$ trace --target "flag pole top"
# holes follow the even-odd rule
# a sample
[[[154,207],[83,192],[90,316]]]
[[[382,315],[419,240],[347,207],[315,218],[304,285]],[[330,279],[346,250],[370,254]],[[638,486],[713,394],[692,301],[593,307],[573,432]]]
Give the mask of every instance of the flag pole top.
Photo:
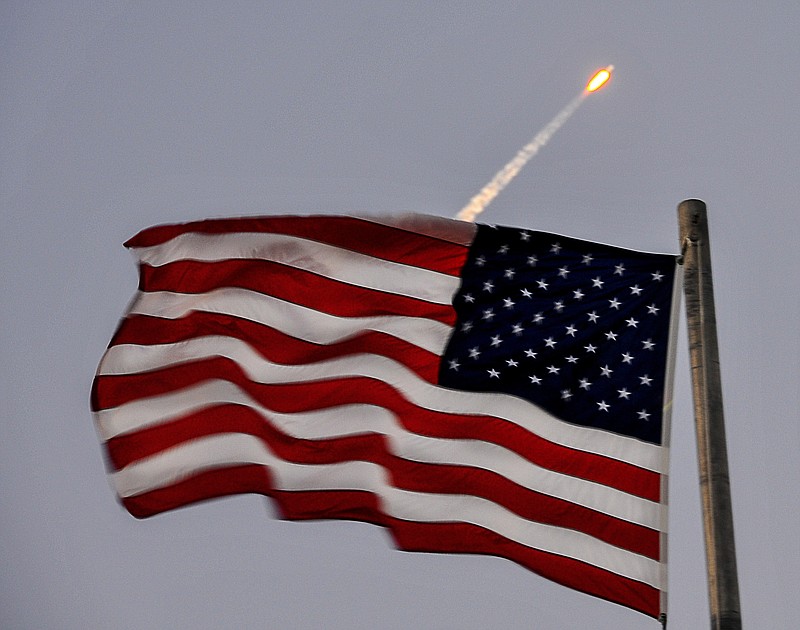
[[[679,218],[681,223],[682,236],[693,242],[698,242],[702,237],[707,243],[708,239],[707,210],[706,205],[702,200],[696,199],[686,199],[679,204],[678,209]]]

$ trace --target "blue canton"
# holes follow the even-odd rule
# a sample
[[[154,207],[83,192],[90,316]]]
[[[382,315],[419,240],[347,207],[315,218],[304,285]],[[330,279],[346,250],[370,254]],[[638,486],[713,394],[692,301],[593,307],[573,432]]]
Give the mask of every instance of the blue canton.
[[[480,225],[462,274],[462,285],[454,300],[458,320],[441,362],[439,384],[457,389],[485,392],[502,392],[524,398],[567,422],[604,429],[660,445],[662,437],[663,404],[676,256],[639,252],[552,234],[511,228]]]

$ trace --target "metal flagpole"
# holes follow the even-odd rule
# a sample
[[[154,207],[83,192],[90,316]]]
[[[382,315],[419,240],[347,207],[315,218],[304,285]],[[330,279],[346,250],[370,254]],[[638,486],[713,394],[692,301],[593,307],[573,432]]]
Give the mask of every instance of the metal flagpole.
[[[730,489],[723,410],[720,372],[706,206],[701,200],[690,199],[680,203],[678,207],[681,245],[684,259],[684,289],[685,293],[700,480],[707,564],[711,630],[741,630],[741,620]]]

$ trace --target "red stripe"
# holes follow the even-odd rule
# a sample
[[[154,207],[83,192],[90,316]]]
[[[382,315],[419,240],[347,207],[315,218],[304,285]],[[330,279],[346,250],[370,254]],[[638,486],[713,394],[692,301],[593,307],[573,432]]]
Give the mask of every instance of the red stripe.
[[[180,224],[157,226],[146,229],[127,241],[124,246],[131,248],[149,247],[163,243],[182,234],[193,232],[207,234],[244,233],[248,232],[281,234],[300,237],[328,244],[380,258],[456,276],[464,265],[468,251],[467,247],[409,231],[350,217],[322,216],[307,217],[289,216],[276,216],[209,220]]]
[[[389,471],[392,485],[409,491],[480,496],[505,507],[525,519],[581,531],[616,546],[656,559],[659,554],[659,535],[657,531],[616,518],[570,502],[527,489],[493,472],[468,466],[423,463],[407,460],[392,454],[385,438],[374,434],[315,440],[298,439],[287,435],[251,409],[237,405],[229,404],[203,410],[174,421],[111,439],[107,444],[110,463],[118,470],[136,461],[191,440],[220,433],[236,433],[252,435],[261,439],[276,456],[286,461],[310,465],[330,464],[353,461],[370,461]]]
[[[261,466],[250,465],[210,470],[171,486],[123,500],[125,507],[135,516],[141,518],[196,502],[227,495],[254,492],[273,497],[285,518],[293,520],[337,519],[356,520],[389,527],[398,548],[403,550],[442,553],[476,553],[507,558],[546,578],[583,592],[635,609],[653,617],[659,614],[659,591],[647,585],[576,560],[529,548],[476,525],[461,523],[424,523],[405,521],[387,516],[381,512],[377,498],[370,493],[355,491],[291,492],[274,490],[267,471]]]
[[[629,607],[656,618],[660,612],[660,592],[653,587],[577,560],[527,547],[478,526],[466,523],[423,523],[403,521],[386,517],[388,526],[401,550],[441,553],[462,553],[491,555],[507,558],[546,578],[579,591]]]
[[[342,317],[362,317],[386,315],[399,315],[432,319],[452,326],[456,319],[455,311],[450,304],[437,304],[406,296],[360,287],[275,262],[265,260],[239,259],[214,262],[192,261],[179,261],[156,267],[140,264],[139,290],[147,292],[168,291],[185,294],[200,294],[222,288],[232,287],[250,290],[319,311]]]
[[[294,338],[266,325],[228,315],[200,312],[192,312],[179,319],[165,319],[144,315],[132,315],[123,321],[108,346],[124,344],[151,345],[175,343],[203,336],[218,335],[242,340],[262,356],[272,362],[287,365],[302,365],[350,355],[371,354],[390,358],[406,366],[426,381],[435,382],[438,378],[439,356],[406,341],[382,332],[368,331],[336,343],[323,345]],[[146,394],[131,390],[125,400],[142,397]]]
[[[230,495],[253,493],[272,496],[272,485],[267,468],[261,465],[248,464],[234,467],[210,469],[169,486],[131,497],[121,499],[122,504],[135,518],[146,518],[167,511],[186,506],[202,501]]]
[[[136,398],[159,395],[216,378],[232,381],[266,408],[283,413],[301,412],[349,404],[374,404],[391,410],[407,430],[423,435],[446,438],[476,439],[498,444],[547,469],[603,484],[652,501],[660,501],[660,475],[620,461],[554,444],[510,422],[484,415],[471,416],[436,412],[415,406],[388,384],[366,377],[333,378],[325,381],[291,384],[261,384],[250,381],[233,361],[223,358],[214,358],[134,375],[101,376],[96,379],[93,395],[95,410],[115,407],[131,398],[131,392],[136,392]]]

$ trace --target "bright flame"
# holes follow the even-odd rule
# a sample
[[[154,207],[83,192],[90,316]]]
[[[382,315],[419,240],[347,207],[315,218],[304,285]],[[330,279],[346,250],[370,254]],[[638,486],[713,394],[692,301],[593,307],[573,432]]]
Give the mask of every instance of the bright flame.
[[[596,72],[589,81],[586,87],[586,92],[593,92],[597,90],[605,84],[610,79],[613,66],[609,66]]]

